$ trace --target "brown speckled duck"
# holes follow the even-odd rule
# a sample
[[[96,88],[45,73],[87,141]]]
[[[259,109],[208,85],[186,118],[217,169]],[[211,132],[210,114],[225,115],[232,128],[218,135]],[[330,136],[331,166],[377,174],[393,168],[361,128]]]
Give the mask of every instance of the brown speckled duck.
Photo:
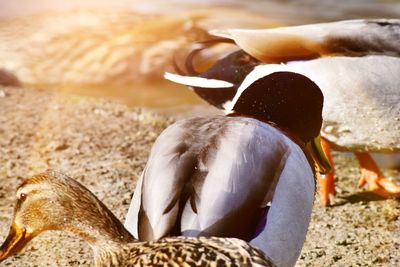
[[[53,171],[47,172],[30,177],[18,188],[16,195],[17,199],[13,219],[8,236],[0,249],[0,262],[22,250],[28,242],[46,230],[61,230],[75,234],[89,243],[94,253],[95,266],[275,266],[261,251],[238,239],[210,237],[190,238],[181,237],[167,238],[154,242],[139,242],[129,233],[111,211],[86,188],[74,180],[63,174]]]

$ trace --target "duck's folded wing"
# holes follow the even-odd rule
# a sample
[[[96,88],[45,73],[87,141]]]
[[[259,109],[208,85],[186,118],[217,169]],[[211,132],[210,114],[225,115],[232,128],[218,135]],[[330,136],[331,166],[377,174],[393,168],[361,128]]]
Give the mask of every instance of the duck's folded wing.
[[[180,141],[179,132],[179,127],[172,125],[169,130],[162,133],[153,146],[149,160],[143,173],[137,184],[128,213],[125,224],[126,228],[137,238],[141,240],[156,240],[169,234],[176,223],[179,210],[179,200],[187,182],[194,170],[195,161],[195,157],[187,151],[184,144],[175,141],[175,138]],[[177,145],[170,145],[173,143]]]
[[[249,240],[266,211],[267,205],[272,198],[274,189],[288,152],[286,142],[287,138],[271,126],[249,119],[247,124],[239,124],[231,125],[224,133],[223,139],[218,141],[218,149],[214,150],[213,160],[207,164],[206,175],[200,185],[194,184],[195,205],[187,202],[182,215],[181,228],[182,234],[187,236],[210,235],[237,237]]]
[[[245,131],[235,130],[236,135],[240,137],[240,142],[234,142],[234,136],[225,135],[224,139],[227,143],[219,145],[214,164],[209,165],[209,171],[201,188],[197,192],[196,205],[196,211],[192,210],[193,205],[187,204],[183,212],[181,226],[183,236],[223,236],[238,237],[248,241],[266,253],[279,266],[294,266],[303,245],[309,223],[315,192],[315,184],[312,169],[301,149],[278,131],[269,126],[257,128],[255,132],[248,124]]]
[[[296,26],[254,30],[248,29],[236,29],[216,30],[209,32],[216,36],[232,39],[242,49],[252,56],[264,62],[283,62],[291,60],[315,58],[320,56],[327,55],[361,56],[372,54],[381,54],[393,56],[400,56],[400,19],[376,19],[374,20],[352,20]]]

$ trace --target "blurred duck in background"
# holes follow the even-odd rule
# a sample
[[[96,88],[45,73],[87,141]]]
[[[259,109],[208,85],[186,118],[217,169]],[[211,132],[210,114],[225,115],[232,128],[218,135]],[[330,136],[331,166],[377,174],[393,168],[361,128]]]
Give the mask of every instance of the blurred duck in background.
[[[175,76],[170,78],[176,82],[190,86],[202,98],[214,106],[224,109],[229,105],[245,78],[251,76],[255,80],[278,71],[287,71],[299,73],[306,76],[319,86],[325,97],[323,116],[324,120],[321,132],[323,147],[333,166],[330,147],[336,150],[353,152],[359,161],[361,172],[359,186],[368,185],[370,191],[385,198],[400,197],[400,186],[383,176],[369,152],[395,153],[400,151],[400,79],[400,19],[376,19],[374,20],[354,20],[257,30],[239,29],[216,30],[210,32],[218,38],[212,42],[205,42],[200,48],[194,49],[189,56],[184,69],[179,71],[185,76]],[[200,58],[201,53],[208,50],[209,44],[222,43],[236,43],[239,50],[229,54],[218,61],[206,71],[198,74],[196,64],[192,64],[193,58]],[[330,196],[335,195],[334,174],[333,170],[325,176],[319,176],[321,203],[325,206],[330,205]],[[232,86],[220,86],[219,81],[230,82]]]
[[[60,11],[50,11],[25,17],[20,17],[0,22],[0,68],[6,69],[14,74],[24,83],[34,85],[77,85],[81,87],[85,85],[127,85],[147,82],[162,81],[164,72],[173,70],[172,64],[174,56],[184,52],[194,42],[209,38],[208,30],[217,28],[236,27],[250,27],[263,28],[278,25],[263,17],[243,9],[225,8],[198,8],[198,9],[165,14],[127,10],[84,9]]]
[[[290,72],[275,72],[258,79],[248,76],[242,84],[230,106],[229,116],[197,117],[178,121],[162,132],[153,146],[146,166],[136,186],[125,224],[128,230],[140,240],[154,240],[171,235],[200,236],[219,236],[240,238],[261,249],[278,266],[294,266],[303,246],[310,219],[315,193],[315,178],[314,165],[316,164],[321,172],[328,172],[329,164],[323,153],[319,140],[322,118],[323,95],[317,85],[303,75]],[[223,81],[216,81],[217,85],[232,87],[231,83]],[[168,73],[167,78],[173,80],[176,76]]]

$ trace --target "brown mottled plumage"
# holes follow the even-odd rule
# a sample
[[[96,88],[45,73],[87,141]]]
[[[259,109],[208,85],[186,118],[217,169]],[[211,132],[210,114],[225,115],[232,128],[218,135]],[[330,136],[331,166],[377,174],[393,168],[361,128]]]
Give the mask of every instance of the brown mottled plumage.
[[[275,266],[272,262],[258,249],[239,239],[210,237],[191,238],[181,237],[167,238],[154,242],[139,242],[129,233],[111,211],[87,189],[76,181],[61,173],[50,170],[44,173],[29,178],[17,189],[17,201],[13,220],[8,237],[0,248],[0,262],[22,250],[30,240],[47,230],[61,230],[73,233],[87,241],[94,251],[95,261],[95,266],[163,266],[167,264],[173,266]]]

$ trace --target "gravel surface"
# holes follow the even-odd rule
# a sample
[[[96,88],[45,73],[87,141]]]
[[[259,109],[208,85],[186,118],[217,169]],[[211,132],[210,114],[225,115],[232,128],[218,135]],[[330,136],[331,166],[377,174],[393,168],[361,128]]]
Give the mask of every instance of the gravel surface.
[[[52,168],[65,172],[81,182],[96,194],[120,219],[124,220],[136,181],[144,166],[151,146],[158,134],[174,120],[138,108],[131,108],[118,103],[99,99],[74,96],[42,90],[0,87],[0,241],[6,236],[12,215],[14,202],[14,193],[17,187],[25,177]],[[320,207],[317,195],[308,236],[297,266],[400,266],[400,240],[399,201],[380,199],[357,187],[359,171],[356,161],[347,154],[334,154],[337,168],[337,187],[338,195],[329,209]],[[31,242],[22,253],[1,263],[0,266],[93,266],[92,253],[86,244],[70,235],[57,232],[47,232]],[[399,180],[399,171],[385,170],[385,175]]]

